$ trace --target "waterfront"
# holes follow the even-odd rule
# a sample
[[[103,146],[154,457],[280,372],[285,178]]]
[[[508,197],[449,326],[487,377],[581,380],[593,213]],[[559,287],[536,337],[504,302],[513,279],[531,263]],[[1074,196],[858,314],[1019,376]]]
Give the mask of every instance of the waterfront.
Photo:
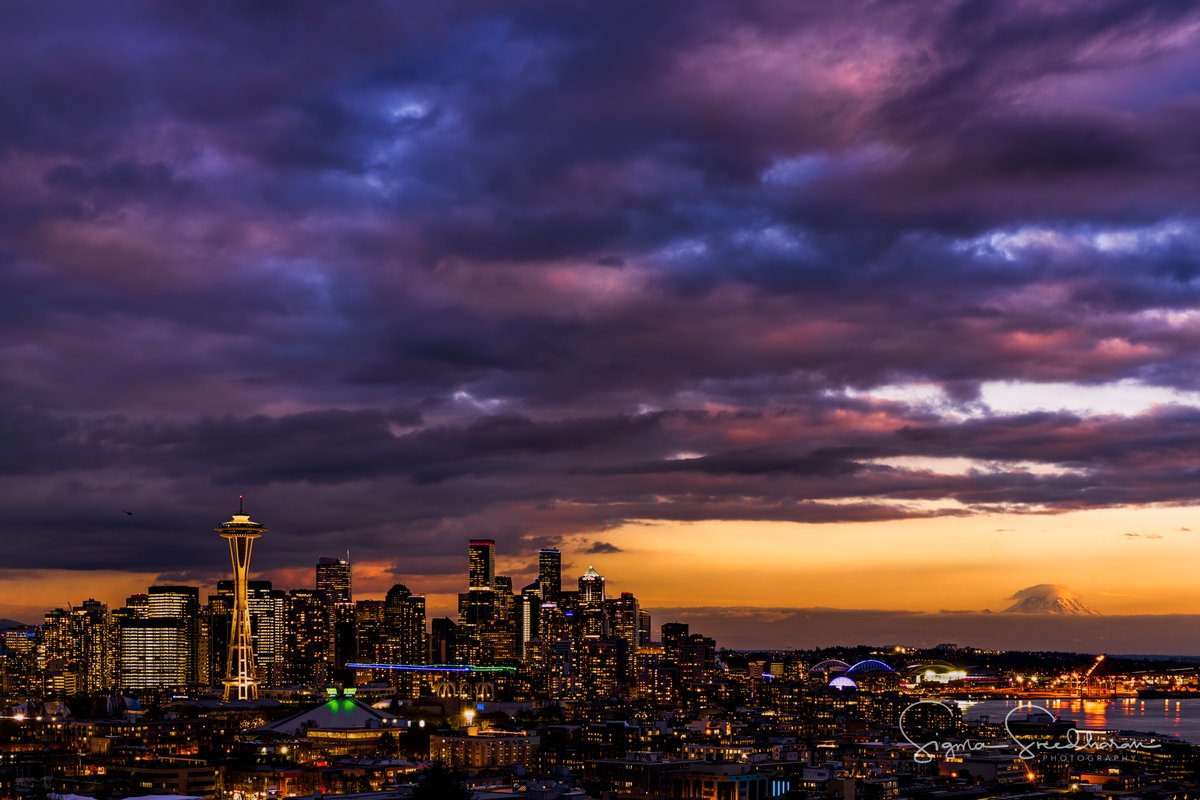
[[[973,721],[988,717],[994,721],[1001,719],[1015,706],[1032,707],[1035,720],[1041,716],[1037,708],[1044,708],[1060,718],[1076,721],[1081,728],[1123,730],[1155,733],[1193,743],[1200,743],[1200,699],[1155,699],[1126,698],[1095,700],[1049,698],[1029,701],[998,699],[962,704],[965,719]],[[1025,718],[1019,711],[1013,718]]]

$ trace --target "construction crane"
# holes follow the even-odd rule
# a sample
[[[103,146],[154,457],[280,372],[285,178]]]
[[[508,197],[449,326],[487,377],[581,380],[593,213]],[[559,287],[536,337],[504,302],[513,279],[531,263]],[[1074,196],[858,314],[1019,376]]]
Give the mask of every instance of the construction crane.
[[[1093,663],[1087,671],[1083,673],[1079,683],[1080,695],[1080,699],[1086,699],[1087,695],[1087,685],[1092,675],[1106,658],[1106,654],[1100,653],[1095,659]]]

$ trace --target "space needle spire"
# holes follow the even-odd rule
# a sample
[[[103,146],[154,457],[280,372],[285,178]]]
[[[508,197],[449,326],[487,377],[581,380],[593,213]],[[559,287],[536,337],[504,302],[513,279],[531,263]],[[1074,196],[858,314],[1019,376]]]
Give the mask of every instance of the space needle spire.
[[[231,625],[226,674],[224,681],[224,700],[253,700],[258,698],[259,680],[256,673],[248,598],[249,567],[253,542],[268,530],[264,526],[251,520],[244,510],[244,497],[239,497],[239,510],[229,521],[220,524],[215,530],[229,542],[234,578],[234,605]]]

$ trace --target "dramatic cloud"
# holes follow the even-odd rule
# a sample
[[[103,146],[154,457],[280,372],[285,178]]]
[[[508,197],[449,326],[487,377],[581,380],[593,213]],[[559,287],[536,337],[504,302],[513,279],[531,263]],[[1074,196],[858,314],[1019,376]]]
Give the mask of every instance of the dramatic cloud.
[[[609,554],[622,552],[621,548],[608,542],[596,541],[581,552],[588,554]]]
[[[651,6],[619,0],[597,6],[460,2],[434,6],[288,4],[206,10],[141,2],[12,7],[0,35],[0,240],[0,516],[9,567],[132,571],[206,579],[222,567],[209,533],[241,492],[279,536],[260,554],[266,568],[299,570],[321,552],[344,552],[448,591],[468,535],[497,535],[512,553],[576,538],[601,554],[620,550],[596,536],[633,520],[748,520],[838,523],[1196,504],[1200,445],[1200,10],[1191,2],[1055,5],[958,2],[801,5],[773,1]],[[1088,406],[1102,392],[1118,410]]]

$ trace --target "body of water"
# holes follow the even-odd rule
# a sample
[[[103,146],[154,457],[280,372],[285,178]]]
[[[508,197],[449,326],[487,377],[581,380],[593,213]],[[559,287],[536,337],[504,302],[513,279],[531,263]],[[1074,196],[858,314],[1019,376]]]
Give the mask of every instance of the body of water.
[[[1059,718],[1076,721],[1079,728],[1149,732],[1180,739],[1192,743],[1200,744],[1200,699],[1193,698],[1175,699],[1154,699],[1122,698],[1108,700],[1042,699],[1027,701],[997,699],[962,705],[965,720],[978,720],[986,716],[993,722],[1000,722],[1011,709],[1019,705],[1023,708],[1030,708],[1031,719],[1047,719],[1037,708],[1043,708]],[[1026,715],[1019,710],[1011,719],[1024,719]]]

